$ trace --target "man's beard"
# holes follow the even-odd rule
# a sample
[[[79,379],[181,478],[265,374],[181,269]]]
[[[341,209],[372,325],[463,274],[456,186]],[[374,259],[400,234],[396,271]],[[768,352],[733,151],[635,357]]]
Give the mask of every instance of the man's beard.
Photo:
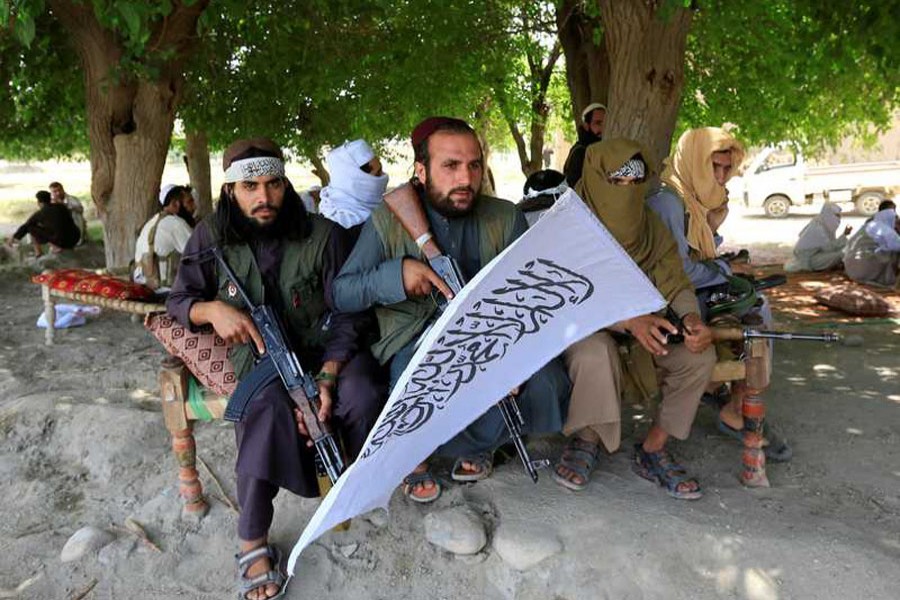
[[[265,239],[279,237],[282,231],[282,211],[278,208],[271,205],[267,205],[254,207],[254,211],[264,208],[274,211],[276,216],[270,222],[263,224],[252,217],[247,217],[240,208],[234,199],[232,205],[235,229],[239,232],[242,237],[247,238]]]
[[[452,188],[446,195],[442,195],[435,189],[430,175],[426,174],[425,191],[426,198],[432,206],[438,213],[447,218],[451,218],[464,216],[470,213],[474,208],[475,199],[480,195],[480,187],[476,189],[469,186],[463,186]],[[464,209],[456,208],[453,203],[451,196],[454,192],[460,192],[467,191],[471,193],[473,199],[468,208]]]
[[[187,208],[182,205],[179,209],[177,216],[183,219],[193,229],[196,225],[196,221],[193,215]]]

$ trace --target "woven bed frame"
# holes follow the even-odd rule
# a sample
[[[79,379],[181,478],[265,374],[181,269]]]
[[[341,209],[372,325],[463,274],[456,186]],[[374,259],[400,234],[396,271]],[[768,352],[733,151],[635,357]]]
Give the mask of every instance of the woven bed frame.
[[[55,307],[59,299],[72,300],[83,304],[97,306],[135,315],[145,315],[166,311],[165,305],[161,304],[107,298],[92,294],[73,292],[68,292],[54,289],[46,284],[41,284],[43,301],[45,309],[45,315],[47,322],[47,328],[45,332],[45,344],[49,346],[54,344],[56,312]]]

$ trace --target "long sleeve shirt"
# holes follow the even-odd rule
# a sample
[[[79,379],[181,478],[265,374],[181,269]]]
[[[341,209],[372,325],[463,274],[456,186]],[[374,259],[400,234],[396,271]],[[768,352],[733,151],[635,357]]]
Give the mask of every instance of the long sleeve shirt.
[[[31,234],[41,239],[42,242],[48,242],[62,248],[73,248],[80,238],[81,233],[75,223],[69,210],[64,205],[49,203],[41,206],[39,210],[31,215],[28,220],[19,227],[12,236],[16,240],[20,240],[27,234]]]
[[[321,275],[326,305],[332,312],[328,333],[323,350],[322,362],[330,360],[346,362],[359,350],[359,336],[367,321],[366,315],[336,312],[333,300],[333,283],[352,247],[343,228],[333,227],[325,250],[324,265]],[[194,303],[214,300],[218,292],[215,260],[207,260],[203,262],[183,260],[166,303],[168,312],[181,324],[194,330],[194,325],[190,320],[190,310]],[[264,240],[252,245],[266,290],[278,290],[277,280],[283,254],[281,240]],[[213,246],[212,237],[208,229],[209,221],[204,221],[194,231],[184,249],[184,257],[195,255]],[[277,294],[268,293],[267,298],[278,298]],[[275,307],[280,312],[284,307]]]
[[[334,283],[334,301],[338,310],[354,312],[364,310],[376,305],[391,305],[407,299],[403,286],[402,271],[403,257],[388,258],[371,218],[365,224],[354,249]],[[423,202],[435,241],[444,253],[456,260],[464,277],[468,280],[474,277],[482,267],[479,243],[479,229],[477,220],[471,215],[448,218],[435,211],[428,202]],[[528,228],[524,215],[517,213],[515,225],[510,243],[519,237]]]
[[[730,274],[731,270],[727,263],[721,260],[709,261],[698,261],[691,257],[690,250],[686,235],[687,228],[686,213],[683,202],[677,195],[670,190],[661,188],[648,197],[647,204],[659,217],[670,231],[676,242],[679,255],[682,259],[684,269],[695,289],[704,288],[725,283],[727,279],[722,272]]]

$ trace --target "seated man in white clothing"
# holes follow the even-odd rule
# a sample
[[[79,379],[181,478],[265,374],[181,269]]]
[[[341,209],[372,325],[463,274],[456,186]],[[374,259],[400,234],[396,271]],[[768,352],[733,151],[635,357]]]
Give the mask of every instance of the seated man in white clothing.
[[[824,271],[840,266],[843,258],[848,236],[852,230],[852,226],[845,227],[842,235],[836,236],[841,220],[841,208],[836,204],[826,202],[823,206],[819,215],[813,218],[802,230],[793,251],[793,258],[786,263],[784,269],[789,272],[814,271]]]
[[[167,184],[160,189],[159,200],[162,209],[144,225],[136,242],[135,255],[136,266],[133,275],[134,281],[158,290],[166,291],[174,280],[183,250],[192,232],[191,228],[178,214],[181,209],[185,196],[189,194],[184,187]]]
[[[54,181],[49,184],[49,190],[51,194],[51,201],[54,203],[63,204],[70,210],[73,220],[81,233],[81,237],[78,243],[79,246],[87,240],[87,228],[83,205],[79,199],[67,193],[61,183]]]
[[[898,221],[895,202],[886,199],[878,206],[878,212],[865,222],[847,244],[844,256],[844,263],[847,276],[854,281],[870,285],[889,288],[895,286],[900,280],[900,235],[898,231]]]

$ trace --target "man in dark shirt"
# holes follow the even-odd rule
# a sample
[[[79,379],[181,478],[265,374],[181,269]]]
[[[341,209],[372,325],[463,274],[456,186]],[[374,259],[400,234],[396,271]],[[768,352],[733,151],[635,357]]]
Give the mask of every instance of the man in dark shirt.
[[[592,103],[585,108],[582,113],[582,121],[577,131],[578,139],[576,143],[571,149],[564,165],[564,173],[569,186],[574,187],[582,177],[585,156],[588,146],[602,140],[607,110],[603,104],[597,103]]]
[[[378,366],[367,349],[358,346],[360,319],[354,314],[332,313],[332,283],[350,250],[343,229],[318,216],[307,214],[297,193],[285,176],[282,151],[269,139],[235,141],[224,153],[225,182],[216,211],[197,226],[185,249],[183,260],[166,305],[169,312],[183,325],[192,327],[209,323],[232,346],[229,355],[240,383],[255,368],[251,347],[264,353],[263,341],[234,287],[207,251],[217,244],[254,303],[267,303],[281,316],[291,345],[305,369],[315,369],[321,403],[318,419],[331,422],[342,435],[349,461],[356,457],[381,410],[385,388],[377,378]],[[236,465],[238,496],[241,507],[238,529],[242,554],[238,557],[243,595],[250,598],[270,598],[285,585],[278,550],[268,544],[267,534],[273,518],[273,500],[280,487],[306,497],[318,496],[313,453],[305,424],[279,379],[275,378],[252,395],[241,422],[236,425],[238,452]]]
[[[71,249],[78,243],[81,233],[74,221],[69,210],[65,205],[52,203],[50,192],[41,190],[36,194],[39,210],[30,216],[28,220],[18,228],[11,238],[7,240],[8,247],[22,239],[26,234],[30,235],[36,256],[42,256],[42,244],[49,244],[52,252],[56,253],[64,249]]]

